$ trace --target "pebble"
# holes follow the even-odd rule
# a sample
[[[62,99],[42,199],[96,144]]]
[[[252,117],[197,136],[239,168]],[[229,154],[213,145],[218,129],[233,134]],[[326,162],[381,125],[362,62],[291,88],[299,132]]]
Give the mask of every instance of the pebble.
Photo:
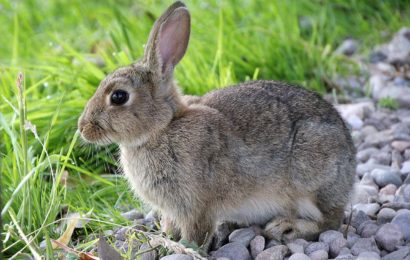
[[[309,244],[305,249],[305,254],[309,255],[310,257],[311,253],[312,253],[316,251],[321,250],[328,252],[329,250],[329,245],[327,243],[321,242],[316,242]]]
[[[278,245],[265,250],[258,255],[255,260],[282,260],[288,252],[288,248],[286,246],[282,245]],[[235,259],[237,258],[233,258],[231,259]]]
[[[357,50],[358,46],[358,42],[356,40],[352,39],[345,39],[341,44],[335,51],[335,54],[350,56],[354,54]]]
[[[242,244],[237,242],[232,242],[234,243],[229,243],[223,246],[216,251],[214,252],[213,256],[217,258],[220,257],[226,257],[230,259],[245,260],[250,260],[252,259],[250,254],[246,247]]]
[[[377,217],[377,223],[379,224],[383,224],[391,222],[391,221],[395,216],[396,215],[396,211],[390,208],[382,208],[378,214]]]
[[[352,254],[358,256],[360,253],[370,251],[375,252],[379,255],[380,251],[377,246],[375,239],[372,237],[368,238],[359,238],[356,243],[352,246],[351,250]]]
[[[346,239],[342,237],[338,237],[330,242],[329,247],[329,253],[330,257],[334,257],[333,258],[339,255],[342,248],[346,247],[347,245],[347,241]]]
[[[257,258],[255,257],[262,252],[265,247],[265,239],[263,236],[257,235],[259,236],[255,236],[250,242],[250,251],[253,258]]]
[[[250,242],[256,235],[255,231],[254,231],[253,227],[248,227],[250,228],[244,228],[238,229],[232,232],[229,236],[229,242],[236,242],[240,243],[246,247],[248,247],[250,243]]]
[[[358,211],[353,211],[352,219],[351,224],[354,228],[358,229],[360,225],[364,222],[368,220],[370,220],[369,216],[364,212],[360,210]]]
[[[323,242],[329,244],[334,240],[338,238],[343,238],[343,234],[341,232],[333,230],[329,230],[320,234],[319,238],[319,242]]]
[[[157,254],[156,250],[153,250],[149,251],[140,255],[139,254],[139,259],[142,260],[155,260],[157,256]],[[140,246],[139,251],[144,251],[152,248],[151,246],[146,243],[144,243]]]
[[[299,253],[304,253],[304,247],[303,245],[292,242],[290,243],[288,243],[287,246],[292,254]]]
[[[327,260],[328,258],[328,252],[327,252],[324,250],[318,250],[313,252],[308,256],[313,260]]]
[[[393,219],[391,223],[392,223],[398,226],[401,231],[403,235],[405,240],[410,241],[410,212],[399,213],[398,211],[398,213]]]
[[[380,258],[379,254],[378,254],[374,252],[363,252],[361,253],[360,253],[356,259],[357,260],[379,260]]]
[[[408,257],[410,254],[410,247],[406,246],[407,247],[402,247],[396,251],[390,253],[386,255],[381,259],[385,260],[392,260],[405,259],[407,255]]]
[[[306,255],[302,253],[296,253],[292,255],[291,255],[288,260],[311,260],[311,258]]]
[[[407,162],[404,162],[400,170],[400,171],[402,174],[406,174],[410,173],[410,161],[405,161]]]
[[[408,141],[393,141],[391,144],[393,148],[399,151],[400,152],[402,152],[409,148],[410,148],[410,142]]]
[[[405,187],[404,185],[403,192],[403,196],[406,202],[410,202],[410,186],[408,183]]]
[[[388,195],[394,195],[396,193],[397,189],[397,187],[393,184],[389,184],[387,185],[381,189],[380,188],[379,194]]]
[[[400,246],[404,243],[403,239],[403,235],[398,226],[394,224],[388,223],[386,224],[385,224],[380,228],[376,234],[375,239],[379,246],[390,252],[395,250],[397,248],[396,247]]]
[[[360,211],[362,211],[367,215],[371,217],[376,216],[376,214],[379,210],[380,209],[380,205],[377,203],[363,204],[365,203],[359,203],[353,206],[353,210]]]
[[[362,237],[367,238],[372,236],[375,235],[379,228],[379,227],[376,223],[376,221],[370,220],[363,222],[358,229],[358,235],[359,233]]]
[[[376,184],[380,187],[384,187],[389,184],[393,184],[397,186],[399,186],[403,183],[400,177],[400,173],[396,171],[391,170],[375,169],[371,172],[372,177],[373,177]]]
[[[188,255],[182,254],[171,254],[173,255],[168,255],[161,258],[160,260],[193,260],[193,257]]]
[[[368,161],[371,156],[379,151],[380,150],[374,147],[370,147],[368,148],[367,148],[357,152],[356,157],[356,159],[360,162],[364,163]]]

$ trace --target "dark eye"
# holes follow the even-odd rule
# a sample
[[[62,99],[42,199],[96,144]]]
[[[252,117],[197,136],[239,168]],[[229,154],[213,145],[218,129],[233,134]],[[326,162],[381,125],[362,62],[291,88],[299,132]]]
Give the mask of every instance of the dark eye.
[[[111,98],[111,102],[115,105],[122,105],[127,102],[129,98],[129,94],[126,91],[122,90],[116,90],[112,93]]]

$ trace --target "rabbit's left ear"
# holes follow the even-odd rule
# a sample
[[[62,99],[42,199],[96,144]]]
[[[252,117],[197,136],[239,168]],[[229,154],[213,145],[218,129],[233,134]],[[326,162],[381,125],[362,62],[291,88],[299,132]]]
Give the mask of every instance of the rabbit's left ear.
[[[171,76],[175,65],[181,60],[185,53],[188,45],[190,33],[190,16],[189,12],[183,3],[179,2],[176,2],[168,8],[160,18],[156,22],[151,32],[150,37],[145,50],[145,62],[155,71],[159,72],[164,77]]]

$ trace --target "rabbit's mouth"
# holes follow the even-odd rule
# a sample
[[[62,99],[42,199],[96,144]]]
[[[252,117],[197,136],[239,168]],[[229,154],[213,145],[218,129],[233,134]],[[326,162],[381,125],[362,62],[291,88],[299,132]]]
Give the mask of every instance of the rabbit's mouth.
[[[80,122],[79,129],[81,136],[86,142],[93,143],[101,145],[105,145],[113,143],[111,139],[108,135],[105,129],[97,122],[88,122],[84,124],[81,124]]]

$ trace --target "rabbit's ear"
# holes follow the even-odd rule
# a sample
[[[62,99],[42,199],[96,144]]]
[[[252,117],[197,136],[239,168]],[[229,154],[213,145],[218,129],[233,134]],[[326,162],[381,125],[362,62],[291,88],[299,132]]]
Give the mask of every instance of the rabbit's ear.
[[[176,2],[170,6],[156,22],[152,30],[145,50],[144,61],[153,69],[158,72],[163,76],[171,75],[174,67],[182,58],[186,51],[189,39],[190,31],[190,15],[185,5],[181,2]]]

